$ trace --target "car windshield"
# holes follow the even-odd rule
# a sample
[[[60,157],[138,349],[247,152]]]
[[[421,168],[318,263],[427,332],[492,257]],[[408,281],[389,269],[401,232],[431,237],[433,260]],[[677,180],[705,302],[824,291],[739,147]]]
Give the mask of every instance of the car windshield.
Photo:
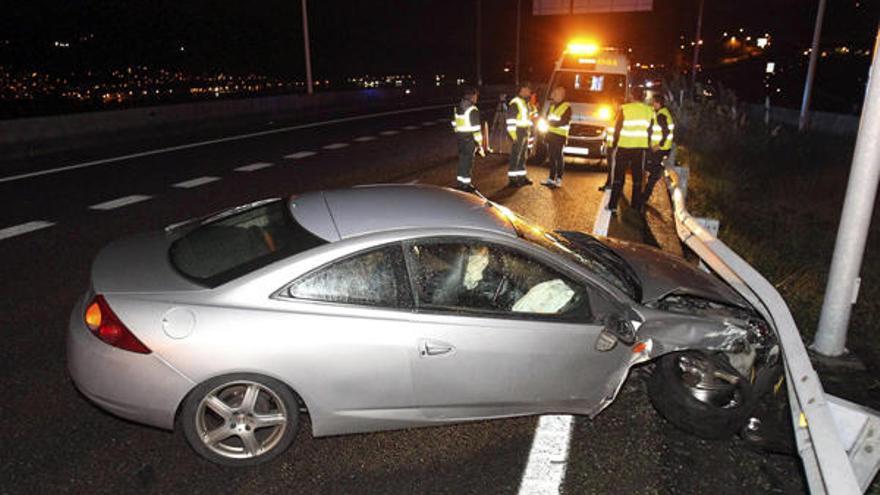
[[[284,201],[277,199],[269,202],[260,202],[254,207],[201,224],[172,243],[169,254],[173,266],[186,277],[209,287],[217,286],[263,267],[273,262],[307,250],[328,242],[311,233],[296,222]]]
[[[642,289],[639,281],[630,265],[612,250],[591,236],[575,232],[548,232],[503,207],[499,207],[510,221],[520,237],[573,261],[583,266],[587,269],[626,294],[635,301],[640,301]]]
[[[555,75],[552,87],[561,86],[566,89],[566,100],[577,103],[600,103],[609,104],[622,103],[625,97],[626,81],[625,75],[590,72],[560,71]]]

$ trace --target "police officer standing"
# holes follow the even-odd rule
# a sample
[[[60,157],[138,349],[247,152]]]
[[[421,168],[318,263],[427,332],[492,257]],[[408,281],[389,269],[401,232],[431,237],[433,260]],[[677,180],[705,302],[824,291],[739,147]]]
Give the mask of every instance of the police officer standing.
[[[529,106],[529,101],[532,91],[528,83],[520,85],[517,95],[509,101],[506,119],[506,126],[508,133],[513,141],[510,156],[508,176],[509,180],[508,187],[520,187],[532,184],[532,181],[528,178],[526,170],[526,160],[528,152],[528,141],[530,129],[532,125],[531,112]]]
[[[642,207],[641,189],[644,170],[644,165],[651,138],[654,115],[653,108],[643,101],[644,96],[642,88],[635,87],[631,89],[631,100],[621,106],[617,116],[613,140],[613,146],[615,150],[615,162],[611,196],[607,209],[615,213],[622,192],[626,170],[630,170],[632,177],[632,187],[631,192],[633,208],[640,211]]]
[[[456,188],[466,192],[472,192],[476,190],[472,183],[471,177],[475,153],[479,151],[484,156],[482,145],[483,138],[479,111],[476,105],[479,93],[476,88],[469,87],[464,89],[461,100],[454,110],[454,120],[453,124],[458,146],[458,164]]]
[[[655,120],[651,134],[652,146],[651,157],[648,161],[648,174],[642,201],[642,207],[648,201],[656,184],[664,173],[664,164],[671,150],[674,138],[674,122],[672,114],[665,105],[664,95],[658,94],[653,97],[654,118]]]
[[[565,99],[565,87],[557,86],[551,91],[551,102],[547,116],[547,133],[545,137],[548,149],[550,170],[549,178],[541,183],[552,188],[562,187],[562,178],[564,170],[564,163],[563,150],[568,136],[572,112],[570,105]]]

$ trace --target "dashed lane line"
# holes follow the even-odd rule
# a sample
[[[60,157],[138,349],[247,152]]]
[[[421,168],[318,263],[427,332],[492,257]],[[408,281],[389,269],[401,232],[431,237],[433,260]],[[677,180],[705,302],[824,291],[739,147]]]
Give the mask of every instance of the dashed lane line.
[[[422,122],[421,125],[426,127],[430,126],[434,126],[436,123],[437,122],[429,121],[424,121],[426,122]]]
[[[374,136],[364,136],[353,139],[356,142],[365,142],[372,141],[378,139]]]
[[[52,222],[44,221],[31,221],[26,223],[6,228],[0,229],[0,240],[9,238],[39,230],[56,225]]]
[[[323,149],[332,150],[334,150],[344,148],[349,146],[349,144],[347,143],[334,143],[327,145],[323,146]]]
[[[416,130],[420,128],[417,126],[412,125],[408,125],[401,128],[404,130]]]
[[[69,165],[4,177],[0,177],[0,183],[10,182],[35,177],[59,173],[138,158],[177,151],[234,141],[305,129],[320,127],[334,124],[350,122],[423,111],[444,108],[449,105],[432,105],[407,109],[388,111],[350,117],[338,118],[262,131],[249,133],[161,148]]]
[[[559,494],[564,479],[567,467],[572,431],[574,421],[572,415],[545,415],[540,417],[535,432],[526,467],[518,491],[519,495],[532,495]],[[594,222],[593,233],[597,235],[606,236],[610,221],[610,213],[607,209],[610,196],[610,190],[606,190],[601,199],[598,212]]]
[[[220,177],[208,176],[204,176],[185,181],[180,182],[172,185],[173,187],[187,189],[198,187],[207,184],[220,180]]]
[[[380,132],[380,135],[386,136],[390,136],[395,135],[400,133],[400,131],[392,130],[386,130],[388,131],[384,131]]]
[[[126,196],[89,206],[90,209],[103,211],[115,209],[151,199],[152,196],[146,195],[132,195]]]
[[[267,162],[257,162],[251,164],[238,167],[233,170],[241,172],[251,172],[271,167],[275,164]]]
[[[316,155],[316,152],[310,151],[299,151],[301,152],[297,152],[289,154],[284,156],[284,158],[291,159],[300,159]]]

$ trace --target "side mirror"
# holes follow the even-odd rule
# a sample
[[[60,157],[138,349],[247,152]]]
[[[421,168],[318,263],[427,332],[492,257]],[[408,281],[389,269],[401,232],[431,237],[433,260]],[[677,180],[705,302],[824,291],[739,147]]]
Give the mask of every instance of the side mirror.
[[[626,345],[631,345],[635,343],[636,339],[636,330],[630,321],[618,316],[611,316],[605,319],[605,325],[595,343],[595,349],[600,352],[606,352],[612,350],[619,341]]]

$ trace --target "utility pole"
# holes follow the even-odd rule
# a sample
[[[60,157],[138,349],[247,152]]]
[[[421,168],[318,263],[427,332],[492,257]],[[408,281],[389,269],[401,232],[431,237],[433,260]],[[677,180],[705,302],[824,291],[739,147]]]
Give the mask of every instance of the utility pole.
[[[826,4],[826,0],[819,0],[818,8],[812,42],[808,69],[803,96],[802,104],[799,119],[799,130],[804,132],[809,126],[809,117],[811,102],[812,90],[815,74],[819,53],[819,47],[824,14]]]
[[[699,63],[699,54],[702,40],[701,33],[703,16],[704,6],[704,0],[699,0],[699,7],[696,28],[696,32],[694,44],[691,78],[691,83],[695,85],[697,74],[697,67]]]
[[[482,87],[483,83],[482,78],[481,59],[482,43],[481,45],[482,35],[481,31],[482,27],[481,14],[482,10],[481,5],[481,0],[476,0],[476,40],[475,44],[476,48],[476,82],[478,87]]]
[[[311,61],[308,24],[307,4],[307,0],[301,0],[304,43],[305,61],[307,85],[307,94],[313,94],[313,85]]]
[[[844,203],[818,328],[812,348],[820,354],[827,356],[841,356],[845,351],[846,335],[852,307],[857,299],[860,282],[859,274],[863,258],[880,176],[880,53],[880,30],[875,39],[873,56],[860,120],[860,124]]]
[[[516,85],[520,85],[520,41],[521,19],[521,0],[517,0],[516,32],[516,41],[515,64],[515,81]]]

